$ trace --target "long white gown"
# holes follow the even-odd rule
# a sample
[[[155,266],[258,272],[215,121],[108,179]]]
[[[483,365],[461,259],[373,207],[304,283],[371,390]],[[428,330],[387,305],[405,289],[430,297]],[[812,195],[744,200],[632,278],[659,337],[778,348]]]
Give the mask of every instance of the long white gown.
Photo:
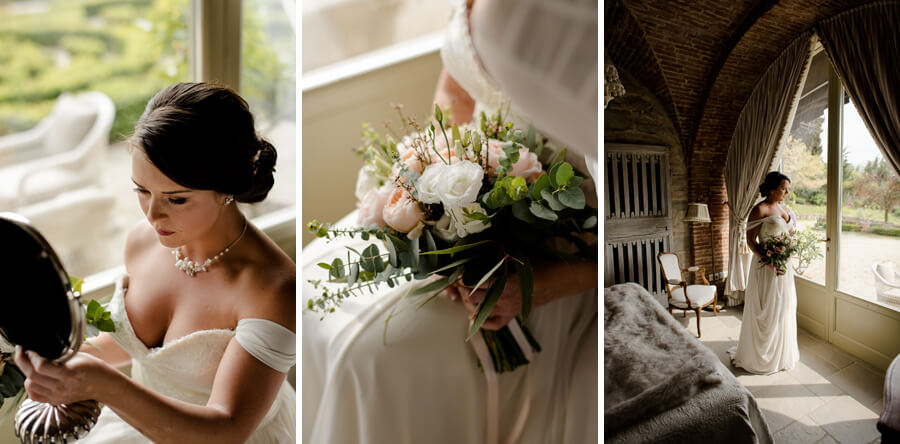
[[[739,342],[736,349],[732,349],[732,361],[734,365],[755,374],[768,374],[793,368],[799,359],[799,351],[797,341],[797,322],[796,318],[797,304],[793,269],[789,265],[785,274],[778,277],[774,270],[767,266],[762,266],[754,259],[750,272],[745,298]],[[790,227],[781,216],[773,215],[747,223],[748,231],[760,225],[759,239],[762,240],[788,231]]]
[[[302,443],[416,444],[421,443],[484,443],[486,422],[486,381],[471,345],[464,341],[468,327],[467,314],[462,304],[439,296],[418,310],[421,297],[406,297],[411,290],[425,283],[413,281],[391,289],[385,286],[379,292],[346,299],[337,310],[324,316],[304,310],[302,317]],[[563,298],[534,309],[526,324],[543,348],[529,366],[499,376],[499,437],[506,440],[526,396],[533,399],[519,443],[581,443],[598,441],[597,377],[598,373],[597,332],[598,292],[594,290]],[[458,8],[451,22],[442,55],[447,71],[476,99],[476,108],[489,112],[504,104],[503,96],[492,85],[475,60],[464,9]],[[320,294],[306,280],[327,277],[315,264],[346,256],[346,245],[361,251],[370,241],[342,239],[328,243],[318,238],[302,250],[303,302]],[[335,225],[355,226],[355,211]]]
[[[131,377],[138,383],[161,394],[199,405],[205,405],[210,395],[215,374],[226,347],[237,333],[230,329],[201,330],[168,343],[161,347],[147,348],[134,333],[125,308],[125,295],[127,291],[120,280],[108,308],[116,327],[113,337],[132,357]],[[252,444],[271,444],[292,443],[296,442],[296,397],[294,389],[285,381],[269,411],[247,443]],[[97,423],[85,438],[78,440],[78,444],[151,444],[150,440],[122,419],[108,407],[103,407]],[[256,356],[266,351],[252,348],[247,351]],[[240,323],[236,330],[243,332],[242,328],[255,325]]]

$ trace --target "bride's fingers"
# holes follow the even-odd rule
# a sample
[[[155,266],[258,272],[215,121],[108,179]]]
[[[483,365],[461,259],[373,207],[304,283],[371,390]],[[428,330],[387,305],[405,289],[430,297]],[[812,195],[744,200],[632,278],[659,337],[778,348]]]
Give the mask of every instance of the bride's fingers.
[[[452,286],[449,287],[448,287],[444,290],[444,294],[452,301],[456,301],[460,299],[460,295],[458,289]]]

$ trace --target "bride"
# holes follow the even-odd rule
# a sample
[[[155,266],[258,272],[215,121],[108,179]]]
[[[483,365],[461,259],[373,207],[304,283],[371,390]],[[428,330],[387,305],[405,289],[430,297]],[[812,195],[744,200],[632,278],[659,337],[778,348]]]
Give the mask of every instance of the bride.
[[[586,442],[597,441],[597,262],[550,263],[535,271],[535,308],[525,323],[542,348],[529,366],[499,376],[499,407],[486,409],[486,381],[470,344],[465,342],[469,315],[482,291],[468,298],[468,292],[456,287],[417,310],[420,300],[406,295],[426,282],[419,280],[344,300],[335,312],[323,316],[307,311],[303,313],[302,407],[303,443],[353,442],[358,443],[483,443],[490,415],[497,415],[499,435],[503,440],[518,430],[521,443]],[[467,122],[483,110],[488,116],[498,109],[509,110],[509,102],[482,68],[472,43],[468,19],[470,8],[458,0],[441,54],[446,72],[441,78],[435,100],[443,107],[450,107],[454,123]],[[318,238],[303,249],[303,306],[318,293],[306,280],[323,276],[316,264],[343,255],[347,247],[362,250],[368,241],[339,239],[328,243]],[[510,284],[485,328],[500,328],[519,312],[518,291]],[[357,217],[354,211],[335,226],[355,226]],[[531,405],[522,423],[516,423],[524,405]],[[507,118],[521,125],[525,119],[508,113]]]
[[[732,361],[735,366],[757,374],[768,374],[793,368],[799,359],[796,313],[797,305],[793,269],[788,265],[785,275],[777,275],[773,268],[755,263],[751,268],[746,293],[739,341],[736,349],[730,351],[733,355]],[[781,204],[789,191],[790,178],[774,170],[766,175],[763,185],[759,187],[761,196],[766,198],[752,209],[747,224],[747,243],[756,257],[761,259],[764,253],[760,247],[760,242],[770,237],[793,231],[796,226],[795,215]]]
[[[247,220],[234,202],[262,202],[272,186],[276,152],[273,146],[257,137],[247,103],[228,87],[203,83],[178,83],[163,89],[149,102],[131,138],[132,179],[139,204],[146,218],[128,233],[125,249],[126,276],[120,279],[109,307],[117,331],[99,335],[70,360],[58,366],[30,351],[16,350],[15,362],[27,377],[25,385],[29,397],[35,401],[59,404],[94,398],[105,405],[96,425],[80,443],[278,443],[295,442],[295,393],[284,378],[295,359],[295,265],[283,251]],[[130,363],[132,379],[115,369]]]

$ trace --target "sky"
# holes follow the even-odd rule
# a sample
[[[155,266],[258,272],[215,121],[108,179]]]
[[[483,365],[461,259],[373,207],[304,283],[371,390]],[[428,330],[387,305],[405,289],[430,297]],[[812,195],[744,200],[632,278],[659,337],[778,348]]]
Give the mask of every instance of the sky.
[[[874,142],[863,122],[852,103],[848,103],[844,105],[844,129],[843,142],[844,146],[848,148],[848,159],[851,164],[862,168],[867,162],[877,158],[883,158],[882,154]],[[822,127],[821,138],[823,147],[822,158],[827,163],[827,108],[824,113],[825,121]]]

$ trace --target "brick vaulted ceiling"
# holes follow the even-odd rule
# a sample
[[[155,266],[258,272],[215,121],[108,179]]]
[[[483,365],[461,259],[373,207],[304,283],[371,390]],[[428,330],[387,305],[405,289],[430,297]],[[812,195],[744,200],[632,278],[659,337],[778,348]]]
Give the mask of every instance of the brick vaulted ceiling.
[[[819,21],[842,11],[871,1],[849,0],[613,0],[605,3],[605,54],[617,67],[626,71],[647,87],[660,101],[678,133],[691,175],[722,175],[731,137],[739,115],[754,86],[771,63],[796,37]]]

